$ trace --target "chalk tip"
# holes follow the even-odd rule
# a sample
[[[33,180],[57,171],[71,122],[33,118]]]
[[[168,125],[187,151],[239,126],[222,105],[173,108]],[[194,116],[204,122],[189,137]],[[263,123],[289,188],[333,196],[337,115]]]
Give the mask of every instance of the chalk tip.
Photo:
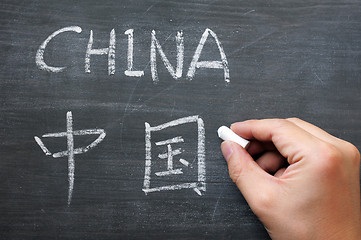
[[[229,129],[229,128],[225,126],[222,126],[218,128],[217,133],[219,138],[221,138],[222,134],[224,131]]]
[[[249,145],[250,142],[247,140],[241,137],[235,133],[229,128],[225,126],[221,126],[220,128],[219,126],[217,133],[218,133],[218,137],[226,141],[226,140],[230,140],[238,144],[244,148],[247,149]]]

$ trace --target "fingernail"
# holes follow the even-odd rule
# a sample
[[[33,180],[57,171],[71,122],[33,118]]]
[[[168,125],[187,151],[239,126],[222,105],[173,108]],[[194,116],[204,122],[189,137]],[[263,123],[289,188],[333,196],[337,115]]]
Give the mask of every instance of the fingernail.
[[[231,156],[233,152],[232,144],[230,142],[226,141],[222,143],[221,148],[223,155],[227,162],[228,162],[228,161]]]

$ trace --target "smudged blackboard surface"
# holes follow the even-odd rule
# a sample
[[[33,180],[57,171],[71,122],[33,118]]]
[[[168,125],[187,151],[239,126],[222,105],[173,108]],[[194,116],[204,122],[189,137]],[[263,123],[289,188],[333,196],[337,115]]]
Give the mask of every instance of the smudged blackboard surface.
[[[336,136],[361,146],[361,14],[361,3],[355,0],[341,1],[324,0],[320,1],[140,1],[123,0],[119,1],[5,1],[0,6],[0,73],[0,234],[3,239],[214,239],[267,239],[268,235],[228,176],[226,164],[222,157],[216,132],[219,126],[251,118],[288,117],[296,116],[315,124]],[[155,126],[190,116],[197,116],[204,121],[205,171],[206,191],[201,191],[201,196],[191,189],[153,192],[147,194],[143,193],[146,159],[145,122]],[[74,131],[88,129],[103,129],[106,133],[105,139],[86,153],[74,155],[75,168],[74,187],[70,204],[68,204],[68,157],[47,157],[33,138],[37,135],[52,152],[65,151],[70,148],[66,137],[42,138],[43,134],[67,132],[67,115],[72,112],[72,127]],[[224,69],[197,68],[192,80],[187,79],[187,72],[202,35],[208,29],[215,33],[226,55],[230,83],[226,84]],[[180,183],[197,180],[197,131],[197,124],[170,129],[152,140],[157,141],[179,136],[184,139],[181,153],[193,167],[171,180]],[[181,78],[175,80],[168,71],[157,52],[158,83],[154,83],[151,68],[152,30],[174,69],[177,63],[177,32],[182,31],[184,42],[184,64]],[[108,75],[108,56],[91,56],[90,73],[85,73],[85,58],[91,30],[93,31],[93,49],[108,48],[110,40],[110,34],[113,29],[116,37],[114,74]],[[49,66],[66,67],[61,73],[44,71],[36,64],[35,57],[40,46],[56,30],[77,25],[83,32],[65,32],[54,37],[44,50],[43,59]],[[200,61],[222,61],[215,38],[209,35],[200,56]],[[132,70],[145,71],[142,77],[128,77],[124,73],[128,68],[128,29],[133,29],[134,52]],[[87,146],[97,139],[97,135],[74,136],[74,148]],[[154,154],[152,166],[162,169]],[[157,180],[158,186],[171,184],[164,180]],[[167,151],[164,147],[155,154]]]

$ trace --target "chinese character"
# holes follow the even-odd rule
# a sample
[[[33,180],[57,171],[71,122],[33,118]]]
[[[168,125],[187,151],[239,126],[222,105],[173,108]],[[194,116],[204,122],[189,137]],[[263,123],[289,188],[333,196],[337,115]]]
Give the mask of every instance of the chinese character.
[[[67,124],[67,131],[65,132],[54,133],[50,133],[42,135],[42,138],[52,138],[67,137],[67,149],[68,150],[54,153],[51,153],[40,138],[36,136],[34,138],[37,143],[41,148],[46,155],[50,155],[54,158],[58,158],[66,156],[68,157],[68,180],[69,184],[68,191],[68,205],[70,205],[74,186],[74,178],[75,164],[74,155],[88,152],[91,149],[95,147],[105,138],[106,134],[103,129],[90,129],[73,131],[73,124],[72,111],[68,111],[66,116]],[[74,148],[74,136],[83,136],[85,135],[99,135],[97,139],[90,144],[84,147]]]
[[[205,174],[205,132],[203,120],[197,116],[190,116],[172,121],[156,126],[151,127],[149,123],[145,122],[145,173],[143,190],[146,194],[152,192],[167,190],[189,189],[193,189],[197,194],[202,195],[201,191],[206,191]],[[161,132],[163,137],[164,130],[192,123],[196,125],[197,130],[196,135],[197,144],[196,151],[193,162],[197,161],[193,168],[193,163],[186,159],[178,156],[184,154],[183,148],[174,147],[175,145],[184,144],[186,140],[181,136],[174,136],[171,138],[165,140],[157,141],[153,144],[156,147],[160,147],[165,150],[165,152],[158,154],[154,161],[152,158],[152,146],[151,137],[157,132]],[[187,179],[181,182],[177,181],[177,176],[184,174],[184,169],[192,170],[196,169],[197,178],[192,181]],[[163,185],[151,187],[151,179],[154,178],[163,184]],[[175,184],[164,185],[165,181],[170,180],[169,176],[174,178],[171,179]],[[161,169],[163,165],[167,169]],[[154,171],[154,175],[152,175],[152,171]]]

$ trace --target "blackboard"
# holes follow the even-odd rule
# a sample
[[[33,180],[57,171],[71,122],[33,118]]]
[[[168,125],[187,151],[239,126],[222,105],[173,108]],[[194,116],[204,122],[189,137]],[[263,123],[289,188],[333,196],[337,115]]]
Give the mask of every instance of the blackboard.
[[[361,2],[356,0],[288,1],[189,0],[179,1],[156,0],[53,1],[37,0],[31,1],[3,0],[0,9],[0,73],[0,234],[2,239],[267,239],[268,235],[228,176],[227,166],[220,151],[220,142],[215,131],[220,126],[251,118],[280,118],[296,116],[319,126],[334,135],[361,147]]]

